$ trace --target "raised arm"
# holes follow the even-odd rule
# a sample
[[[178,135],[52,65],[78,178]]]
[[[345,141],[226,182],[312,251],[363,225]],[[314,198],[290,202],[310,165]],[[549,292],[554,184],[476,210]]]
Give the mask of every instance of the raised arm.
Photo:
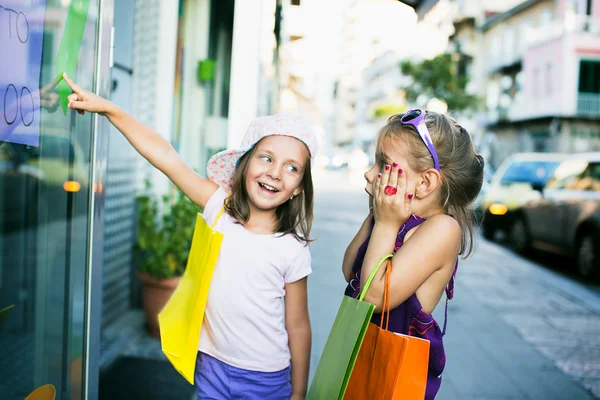
[[[67,76],[63,75],[65,82],[70,86],[74,93],[69,96],[69,108],[76,110],[81,114],[87,111],[105,115],[109,120],[125,137],[136,150],[155,167],[161,171],[191,200],[201,208],[205,207],[207,201],[218,188],[217,184],[199,175],[186,164],[169,142],[159,134],[140,122],[111,102],[81,88]]]
[[[461,233],[459,224],[450,216],[442,214],[432,217],[423,223],[396,253],[392,259],[392,270],[390,280],[391,292],[390,305],[392,309],[398,306],[414,293],[438,270],[452,268],[459,254]],[[376,223],[371,238],[362,268],[361,288],[380,258],[388,254],[392,253],[398,228]],[[365,300],[375,305],[377,313],[381,310],[384,288],[384,280],[385,268],[380,268],[372,282],[365,296]]]

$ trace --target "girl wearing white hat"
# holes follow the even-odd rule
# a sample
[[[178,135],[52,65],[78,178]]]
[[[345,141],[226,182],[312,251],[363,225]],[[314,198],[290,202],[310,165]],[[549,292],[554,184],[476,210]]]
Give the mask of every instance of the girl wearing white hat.
[[[311,272],[311,259],[308,245],[313,216],[313,189],[311,173],[311,157],[315,156],[316,138],[310,128],[288,115],[260,117],[253,120],[239,149],[223,151],[210,158],[207,168],[209,179],[198,176],[182,159],[164,138],[139,122],[109,101],[81,88],[65,76],[63,77],[74,93],[69,96],[69,107],[82,114],[86,111],[104,115],[152,165],[162,171],[196,204],[203,209],[203,217],[210,226],[224,205],[226,213],[214,225],[224,236],[219,257],[213,275],[199,342],[195,381],[199,399],[228,399],[232,398],[261,399],[304,399],[307,386],[311,341],[311,330],[307,307],[307,277]]]

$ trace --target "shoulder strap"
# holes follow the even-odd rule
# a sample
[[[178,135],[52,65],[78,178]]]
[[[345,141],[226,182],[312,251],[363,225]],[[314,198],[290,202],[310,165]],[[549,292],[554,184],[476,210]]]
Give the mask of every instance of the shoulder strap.
[[[410,230],[419,225],[425,221],[426,220],[413,214],[409,218],[403,225],[398,233],[397,238],[398,241],[403,242],[406,235]]]
[[[220,217],[224,214],[225,210],[225,206],[223,206],[218,213],[210,227],[212,228],[210,229],[214,229],[215,224],[217,223]]]
[[[446,294],[446,301],[445,308],[444,321],[442,333],[442,337],[446,332],[447,322],[447,318],[448,304],[449,300],[453,299],[454,295],[454,282],[457,271],[458,265],[458,261],[457,261],[454,267],[454,269],[451,277],[447,285],[445,290]]]

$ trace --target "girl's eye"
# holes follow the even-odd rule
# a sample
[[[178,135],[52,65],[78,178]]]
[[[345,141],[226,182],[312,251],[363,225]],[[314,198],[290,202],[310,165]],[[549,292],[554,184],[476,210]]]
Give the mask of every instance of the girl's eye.
[[[288,165],[287,167],[288,171],[294,173],[298,171],[298,169],[294,166],[292,165]]]
[[[264,155],[260,157],[261,160],[266,162],[269,163],[272,161],[270,157],[266,155]]]

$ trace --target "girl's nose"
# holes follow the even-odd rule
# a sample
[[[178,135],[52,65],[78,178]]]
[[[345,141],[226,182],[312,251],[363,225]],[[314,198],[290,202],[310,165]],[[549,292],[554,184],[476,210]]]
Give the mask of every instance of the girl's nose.
[[[373,167],[365,172],[364,177],[366,181],[370,184],[372,184],[374,180],[374,178],[376,171],[376,166],[373,166]]]
[[[275,180],[279,180],[281,176],[281,172],[279,166],[278,166],[274,163],[273,163],[267,172],[267,174],[270,178]]]

